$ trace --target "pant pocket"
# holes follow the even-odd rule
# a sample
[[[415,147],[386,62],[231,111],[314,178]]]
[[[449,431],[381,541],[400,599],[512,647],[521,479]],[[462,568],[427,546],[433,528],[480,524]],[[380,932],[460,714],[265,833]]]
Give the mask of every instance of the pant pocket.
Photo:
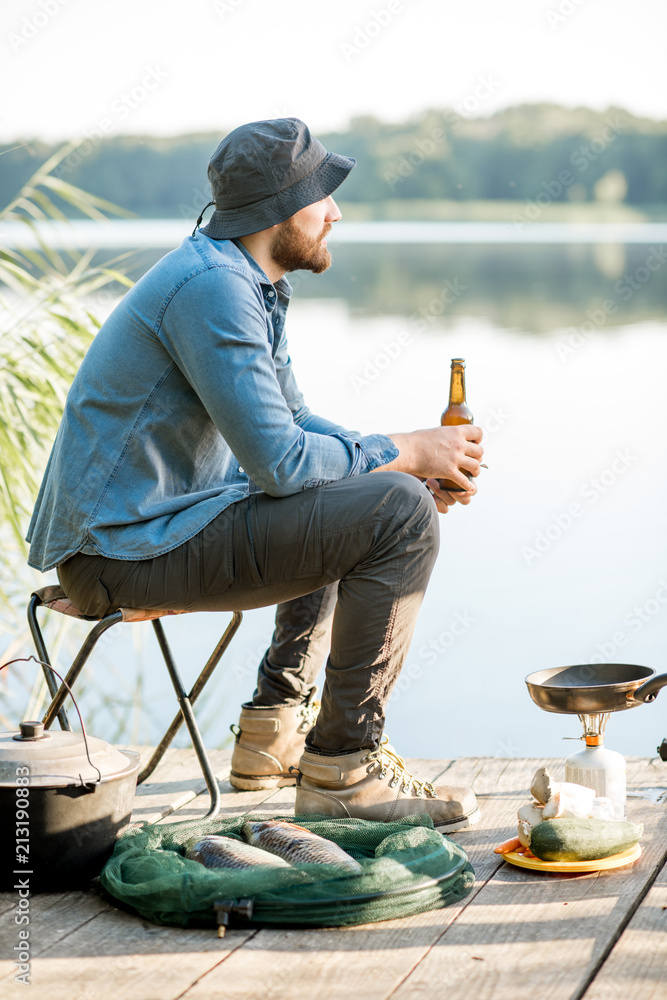
[[[264,493],[254,495],[237,505],[233,535],[233,563],[234,586],[239,589],[267,586],[293,580],[321,577],[323,566],[321,530],[321,497],[318,488],[287,497],[277,498]]]
[[[198,544],[200,590],[203,595],[208,596],[224,594],[230,587],[234,579],[233,538],[233,525],[238,504],[233,503],[212,521],[197,535],[195,540]],[[239,501],[241,505],[247,501]]]
[[[261,583],[266,584],[321,576],[323,570],[321,490],[316,488],[287,497],[277,498],[262,494],[253,498],[255,502],[249,512],[249,531],[253,554],[255,571]]]

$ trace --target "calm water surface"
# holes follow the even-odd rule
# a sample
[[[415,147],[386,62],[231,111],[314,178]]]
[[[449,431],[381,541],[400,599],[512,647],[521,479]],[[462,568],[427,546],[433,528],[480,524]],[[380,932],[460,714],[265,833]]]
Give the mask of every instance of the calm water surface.
[[[581,246],[342,245],[335,248],[335,266],[323,276],[297,276],[287,327],[295,371],[311,408],[361,432],[407,430],[436,424],[447,397],[450,358],[466,358],[469,403],[485,434],[487,470],[478,478],[479,493],[470,506],[456,508],[441,519],[441,549],[403,674],[389,706],[388,730],[400,753],[412,757],[565,755],[578,746],[561,740],[581,733],[577,718],[544,713],[531,702],[522,679],[534,669],[594,661],[639,663],[667,672],[667,474],[665,464],[667,314],[664,249],[658,244],[605,244]],[[154,742],[174,713],[174,702],[148,626],[112,630],[86,685],[81,705],[91,733],[118,742]],[[241,702],[251,698],[257,664],[271,636],[273,609],[250,611],[197,712],[209,746],[228,745]],[[606,744],[626,754],[651,755],[667,731],[667,689],[653,704],[611,716]],[[166,628],[189,680],[226,624],[223,615],[193,615],[167,620]],[[145,251],[134,267],[139,274],[165,251]],[[9,692],[12,708],[23,709],[26,697],[15,683]]]

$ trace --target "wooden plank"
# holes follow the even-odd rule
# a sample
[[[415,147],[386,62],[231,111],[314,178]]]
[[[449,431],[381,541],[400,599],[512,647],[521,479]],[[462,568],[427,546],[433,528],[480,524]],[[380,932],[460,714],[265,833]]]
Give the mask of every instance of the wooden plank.
[[[14,893],[10,892],[4,892],[0,894],[0,918],[6,914],[14,912],[16,904],[16,897]]]
[[[288,786],[275,790],[263,800],[253,806],[249,810],[249,816],[268,814],[275,816],[283,815],[288,816],[293,816],[295,811],[295,802],[296,790],[295,786]]]
[[[154,822],[194,797],[206,786],[193,750],[189,749],[170,749],[147,782],[137,788],[132,819]],[[108,904],[94,892],[59,892],[31,896],[31,953],[34,959],[77,930],[90,919],[108,909]],[[0,897],[0,941],[10,941],[12,949],[15,943],[14,920],[16,901],[13,893],[2,893]],[[224,776],[228,773],[231,754],[227,751],[212,751],[210,755],[216,775]],[[140,752],[144,764],[152,752],[153,747],[129,747]],[[9,973],[4,966],[0,976],[5,976]]]
[[[114,991],[128,1000],[154,996],[174,999],[211,967],[224,959],[256,932],[251,930],[230,932],[225,941],[219,941],[213,930],[193,930],[158,927],[113,907],[106,899],[92,891],[41,895],[31,898],[32,956],[31,985],[49,986],[50,996],[59,996],[50,983],[51,977],[63,979],[62,996],[74,1000],[102,995],[105,984],[113,977]],[[172,822],[202,817],[209,807],[209,796],[193,750],[170,750],[148,781],[138,788],[133,820]],[[270,795],[272,791],[236,792],[226,779],[229,769],[230,751],[210,751],[209,755],[221,789],[221,816],[244,813]],[[0,966],[0,978],[6,979],[2,991],[18,989],[19,984],[10,983],[16,971],[7,961]],[[7,913],[7,928],[0,922],[2,938],[13,939],[13,901]],[[151,752],[150,748],[142,748],[145,757]],[[64,963],[69,971],[63,976]]]
[[[474,788],[477,794],[484,794],[485,788],[480,776],[482,771],[490,765],[492,759],[495,763],[496,758],[484,758],[469,757],[450,760],[440,776],[443,782],[449,784],[459,784],[468,785]]]
[[[583,997],[584,1000],[661,1000],[667,996],[667,867],[663,867],[647,896],[643,900],[614,948]]]
[[[150,924],[126,913],[106,907],[105,911],[79,928],[31,963],[30,986],[43,990],[50,1000],[95,1000],[111,995],[130,1000],[175,1000],[194,982],[209,970],[221,963],[257,932],[232,930],[220,941],[213,930],[170,928]],[[13,981],[13,971],[12,979],[2,983],[2,1000],[14,1000],[24,996],[24,986]]]
[[[576,994],[596,963],[582,961],[582,943],[599,962],[613,942],[609,930],[616,919],[617,935],[637,893],[620,891],[619,873],[548,880],[562,890],[544,897],[547,877],[510,868],[491,852],[493,846],[512,832],[517,805],[526,800],[531,774],[542,761],[468,758],[460,761],[409,762],[418,777],[455,783],[473,782],[484,814],[480,825],[455,835],[475,864],[477,879],[472,893],[459,906],[365,927],[315,931],[232,930],[222,943],[210,932],[157,927],[116,909],[89,892],[34,898],[36,958],[33,962],[31,982],[54,991],[54,983],[72,1000],[103,994],[113,979],[115,993],[131,1000],[148,998],[271,997],[310,998],[320,990],[331,1000],[361,996],[371,998],[432,996],[457,986],[460,995],[479,995],[481,999],[525,995],[564,998],[563,985],[575,980]],[[162,800],[168,795],[166,822],[203,815],[208,805],[207,794],[194,795],[187,781],[203,783],[192,751],[185,751],[182,762],[166,758],[151,783],[162,784]],[[255,811],[290,814],[294,788],[239,794],[222,780],[223,816]],[[653,817],[666,814],[654,797],[663,774],[645,761],[629,762],[629,776],[644,798],[630,800],[631,814]],[[654,872],[664,857],[667,839],[656,822],[654,839],[645,839],[644,872]],[[571,966],[572,976],[556,975],[553,995],[536,950],[551,963],[560,952],[560,963]],[[166,816],[148,783],[140,794],[147,799],[144,818]],[[536,924],[544,933],[532,939],[526,929]],[[510,967],[518,956],[520,971],[512,979]],[[221,778],[226,765],[221,757],[214,765]],[[0,919],[4,911],[5,897],[0,896]],[[630,988],[618,1000],[634,995]],[[6,937],[0,920],[0,941]],[[492,958],[501,966],[493,970]]]
[[[193,749],[181,750],[169,750],[153,776],[143,785],[137,788],[137,801],[132,817],[132,821],[161,822],[168,823],[195,820],[203,817],[209,808],[209,798],[203,777]],[[228,779],[231,756],[231,750],[208,751],[220,791],[220,810],[218,815],[220,819],[244,814],[260,804],[278,790],[262,790],[246,792],[234,789]]]
[[[654,860],[658,873],[656,879],[585,993],[584,1000],[657,1000],[667,996],[667,844],[665,837],[662,855],[657,842]],[[632,794],[629,800],[630,806],[641,797],[646,801],[665,807],[667,800],[667,768],[664,763],[656,759],[649,761],[633,758],[628,761],[628,781]]]
[[[403,978],[424,953],[425,941],[435,932],[424,927],[388,926],[383,923],[375,926],[374,930],[352,928],[333,930],[264,930],[250,940],[221,966],[215,968],[183,995],[183,1000],[307,1000],[320,996],[332,1000],[351,1000],[382,997]],[[436,990],[429,993],[429,998],[444,996]]]
[[[206,786],[199,764],[193,750],[189,749],[169,749],[155,771],[146,782],[137,787],[132,822],[144,821],[152,824],[168,816],[172,812],[185,806],[205,790]],[[231,757],[231,750],[211,750],[209,754],[214,773],[220,782],[228,777]],[[136,748],[142,750],[142,766],[152,753],[152,748]]]
[[[115,991],[127,998],[147,996],[146,989],[152,977],[165,970],[162,949],[148,960],[142,957],[141,936],[131,959],[123,947],[123,937],[135,939],[141,927],[152,952],[156,932],[171,939],[163,951],[179,956],[177,977],[168,971],[169,991],[160,985],[157,996],[175,996],[257,932],[251,931],[232,931],[228,939],[230,946],[222,951],[211,931],[192,932],[168,928],[157,928],[125,913],[111,909],[105,901],[91,893],[70,893],[59,898],[59,903],[55,908],[51,896],[34,897],[44,902],[33,913],[33,922],[41,928],[38,950],[34,951],[31,985],[42,985],[58,974],[58,964],[65,959],[77,959],[70,967],[75,973],[67,976],[63,994],[74,999],[78,996],[93,996],[97,978],[101,982],[113,974]],[[186,775],[186,792],[190,784],[187,760],[180,751],[173,751],[142,791],[153,809],[153,784],[158,785],[161,793],[169,798],[172,811],[165,818],[167,822],[202,815],[208,805],[208,795],[204,793],[190,801],[178,801],[173,795],[183,795],[183,776]],[[294,797],[294,789],[243,793],[232,790],[228,783],[221,782],[222,815],[242,814],[272,795],[281,794]],[[48,927],[43,927],[43,906],[53,909]],[[430,771],[426,778],[442,771],[443,765],[430,763]],[[183,961],[183,952],[207,953],[189,956]],[[152,819],[166,810],[159,809],[149,814]],[[203,937],[204,948],[193,934]],[[92,953],[90,958],[85,953],[87,945]],[[73,951],[73,942],[77,942],[78,950]],[[172,783],[180,786],[172,792]],[[217,944],[211,949],[212,939]]]
[[[86,938],[105,940],[109,935],[106,924],[112,914],[117,911],[110,910],[108,904],[93,894],[73,893],[63,897],[46,926],[39,902],[37,911],[33,911],[34,925],[40,928],[38,948],[33,954],[37,957],[34,967],[38,978],[32,982],[41,981],[42,962],[47,962],[48,969],[53,958],[58,958],[67,953],[67,938],[73,936],[79,940],[84,932]],[[265,799],[271,802],[270,810],[276,812],[281,811],[293,801],[294,789],[279,789],[274,792],[237,793],[223,788],[223,806],[229,813],[246,811],[254,804],[261,805]],[[405,970],[405,962],[400,952],[396,952],[396,942],[414,935],[420,924],[426,921],[429,942],[434,932],[427,927],[433,915],[426,914],[413,918],[414,927],[405,927],[405,921],[395,921],[381,925],[390,936],[390,952],[395,958],[400,957],[397,974],[401,975]],[[149,784],[160,784],[169,794],[169,779],[173,776],[179,782],[183,775],[181,753],[175,750],[161,765],[161,769],[145,787],[143,795],[148,796],[152,790]],[[428,762],[410,761],[413,771],[426,779],[434,779],[449,766],[449,762]],[[199,810],[197,810],[198,800],[193,800],[187,807],[183,805],[168,816],[167,821],[180,818],[187,813],[191,816],[205,811],[208,803],[206,793],[199,797]],[[140,991],[140,984],[144,980],[137,970],[138,980],[129,967],[123,977],[123,995],[131,996],[135,986]],[[476,774],[484,767],[482,762],[474,762],[472,769],[468,767],[466,773],[451,774],[451,780],[463,781],[472,770]],[[100,951],[99,969],[108,974],[111,970]],[[52,897],[35,897],[43,906],[53,906]],[[491,770],[497,771],[500,765],[494,761],[491,766]],[[488,780],[492,788],[495,783],[495,773]],[[170,934],[179,935],[185,932],[169,929]],[[196,970],[199,977],[205,970],[199,965]],[[312,941],[310,947],[319,947],[318,941]],[[262,932],[271,935],[283,932]],[[283,803],[278,805],[278,800],[282,795]],[[307,964],[313,960],[311,951]],[[129,923],[128,933],[135,924]],[[91,977],[84,966],[85,976]],[[47,953],[42,961],[38,956]],[[228,982],[228,976],[223,975],[223,980]],[[128,918],[140,924],[137,918]],[[371,931],[374,935],[377,929],[372,927]],[[308,941],[304,953],[308,954]],[[91,924],[83,929],[83,923]],[[282,972],[280,982],[285,978]]]
[[[630,802],[636,798],[645,798],[657,804],[667,801],[667,765],[658,758],[647,759],[629,756],[626,760],[627,774],[628,798]]]
[[[459,904],[411,917],[349,928],[322,930],[263,930],[221,967],[215,968],[186,993],[183,1000],[267,1000],[288,997],[292,1000],[308,1000],[317,995],[324,995],[329,1000],[346,1000],[362,996],[367,1000],[380,999],[392,993],[485,884],[478,878],[471,894]],[[499,778],[513,762],[499,759],[468,759],[454,762],[409,761],[410,770],[426,780],[444,780],[452,784],[462,784],[474,779],[479,789],[486,791],[489,798],[481,797],[482,819],[479,825],[453,839],[467,838],[466,849],[469,853],[476,844],[488,854],[488,840],[496,842],[495,831],[512,809],[497,793]],[[285,791],[264,803],[272,806],[286,800]],[[523,770],[531,777],[537,762],[523,762]],[[496,855],[488,870],[493,872],[502,862]]]
[[[643,856],[635,865],[609,873],[556,877],[514,868],[504,863],[450,926],[397,991],[390,994],[393,1000],[411,1000],[449,991],[486,1000],[520,1000],[538,995],[541,1000],[570,1000],[579,997],[621,931],[631,911],[664,856],[667,827],[667,809],[646,799],[629,799],[629,818],[644,823]],[[518,761],[506,769],[499,784],[498,795],[527,788],[521,777],[528,762]],[[631,764],[630,773],[646,785],[648,779],[646,762]]]
[[[262,811],[262,804],[278,793],[292,792],[292,805],[294,793],[293,789],[275,789],[251,791],[243,791],[235,789],[226,778],[219,782],[220,792],[220,810],[217,817],[223,819],[242,815],[258,810]],[[194,798],[183,803],[169,815],[164,818],[163,822],[177,822],[202,818],[208,809],[209,801],[207,792],[203,792]]]
[[[84,924],[108,908],[108,904],[96,893],[91,891],[70,891],[65,893],[38,894],[30,897],[29,923],[31,959],[36,959],[68,935],[78,931]],[[18,929],[14,921],[14,910],[0,916],[0,980],[14,974],[9,964],[13,957],[13,948],[18,942],[17,933]]]
[[[192,818],[206,813],[209,802],[204,780],[193,749],[169,749],[152,776],[137,789],[132,819],[155,822],[161,819],[174,820],[178,809],[178,818]],[[96,917],[108,913],[110,904],[95,891],[43,894],[31,897],[31,956],[37,959],[71,935],[80,933],[81,926]],[[11,941],[10,952],[14,944],[14,913],[16,901],[12,893],[0,894],[0,940]],[[226,794],[231,803],[235,793],[224,779],[229,770],[230,750],[208,752],[216,775],[221,780],[224,800]],[[141,750],[143,760],[147,760],[153,748],[131,748]],[[1,966],[0,978],[14,973],[5,966]],[[258,799],[258,793],[251,793],[252,804]]]

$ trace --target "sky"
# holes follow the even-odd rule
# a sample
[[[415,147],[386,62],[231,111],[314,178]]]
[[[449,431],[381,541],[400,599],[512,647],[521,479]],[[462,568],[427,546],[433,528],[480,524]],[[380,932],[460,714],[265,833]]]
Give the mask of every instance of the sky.
[[[246,121],[293,115],[304,119],[315,132],[343,128],[353,116],[372,114],[385,121],[401,121],[429,107],[455,107],[468,116],[486,115],[516,103],[548,101],[603,110],[614,104],[646,117],[667,118],[667,89],[664,84],[667,5],[664,0],[428,0],[335,0],[113,0],[13,0],[0,8],[0,142],[35,139],[59,140],[133,133],[164,135],[227,131]]]

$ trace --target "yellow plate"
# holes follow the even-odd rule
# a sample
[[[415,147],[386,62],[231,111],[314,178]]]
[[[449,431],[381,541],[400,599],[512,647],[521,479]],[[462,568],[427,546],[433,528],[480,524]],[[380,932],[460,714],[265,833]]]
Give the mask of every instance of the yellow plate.
[[[546,862],[534,857],[526,857],[518,851],[507,852],[501,855],[504,860],[513,865],[524,868],[556,874],[572,873],[593,872],[613,869],[627,865],[638,859],[641,855],[641,847],[639,843],[619,854],[595,860],[571,862]]]

